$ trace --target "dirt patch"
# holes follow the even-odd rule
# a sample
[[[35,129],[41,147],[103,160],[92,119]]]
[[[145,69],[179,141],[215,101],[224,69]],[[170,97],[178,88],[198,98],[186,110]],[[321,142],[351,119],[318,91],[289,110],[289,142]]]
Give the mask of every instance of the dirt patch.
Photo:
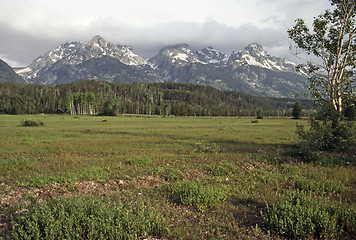
[[[154,176],[148,175],[150,176],[141,176],[135,177],[129,182],[131,186],[132,186],[137,189],[141,189],[146,188],[156,187],[166,183],[166,182],[162,177],[158,176]]]
[[[126,188],[133,188],[140,189],[156,187],[167,183],[163,177],[149,175],[147,176],[139,176],[131,178],[127,180],[119,180],[111,179],[105,183],[101,183],[96,181],[81,180],[73,183],[55,183],[42,188],[27,189],[23,187],[9,186],[2,183],[0,188],[5,190],[3,194],[0,194],[0,208],[20,201],[29,201],[35,199],[39,202],[53,198],[66,198],[74,196],[99,195],[112,194],[118,191],[121,191]],[[185,180],[200,179],[208,177],[208,173],[203,170],[190,170],[183,173]],[[268,167],[268,164],[260,162],[251,161],[247,161],[242,163],[240,167],[245,171],[248,171],[256,169],[262,169]]]
[[[29,201],[35,199],[39,202],[53,198],[66,198],[74,196],[99,195],[110,194],[120,191],[130,186],[138,189],[154,187],[165,183],[165,180],[158,176],[138,176],[126,181],[120,180],[110,180],[105,183],[100,183],[96,181],[89,181],[83,180],[72,183],[55,183],[42,188],[27,189],[25,188],[9,186],[5,186],[7,193],[0,195],[0,207],[4,207],[19,201]]]
[[[195,179],[199,179],[206,178],[208,175],[206,171],[200,170],[189,170],[191,171],[187,171],[183,173],[186,179],[190,180]]]

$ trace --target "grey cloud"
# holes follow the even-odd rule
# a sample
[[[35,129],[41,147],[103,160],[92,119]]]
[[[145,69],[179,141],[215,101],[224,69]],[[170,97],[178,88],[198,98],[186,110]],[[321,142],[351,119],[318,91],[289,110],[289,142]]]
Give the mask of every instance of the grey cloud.
[[[44,53],[54,48],[63,41],[67,38],[70,38],[70,35],[59,39],[57,38],[52,38],[42,34],[34,35],[30,33],[17,30],[3,24],[0,24],[0,30],[1,34],[0,43],[0,54],[10,60],[10,62],[17,63],[16,66],[25,66],[29,64],[34,59]]]
[[[72,26],[59,28],[55,38],[45,32],[35,36],[26,32],[22,32],[0,24],[0,30],[4,36],[0,41],[0,54],[6,56],[13,61],[19,62],[27,65],[35,58],[65,42],[76,41],[88,42],[92,36],[97,34],[101,35],[106,39],[114,44],[131,45],[136,53],[140,54],[147,58],[155,55],[163,46],[181,43],[186,43],[196,50],[211,46],[228,54],[235,50],[240,50],[251,42],[257,42],[269,49],[279,48],[278,53],[284,54],[280,49],[285,47],[284,56],[288,51],[288,45],[286,29],[280,28],[268,28],[260,29],[251,24],[243,25],[238,28],[231,27],[212,20],[208,20],[202,24],[187,22],[173,22],[156,25],[144,28],[122,23],[109,18],[101,18],[94,21],[89,26]]]
[[[55,10],[52,4],[35,1],[30,4],[24,0],[15,1],[7,1],[6,5],[11,7],[0,9],[1,16],[5,19],[0,19],[0,56],[4,56],[13,62],[17,62],[27,66],[33,59],[67,41],[77,41],[88,42],[92,36],[99,34],[108,40],[116,44],[131,45],[137,53],[147,57],[153,57],[163,46],[181,43],[186,43],[196,50],[208,46],[212,46],[228,54],[235,50],[240,50],[251,42],[257,42],[264,46],[271,54],[285,57],[289,56],[289,41],[286,32],[294,23],[294,19],[300,17],[310,21],[318,14],[331,6],[328,0],[256,0],[256,9],[247,9],[260,20],[260,25],[246,24],[235,28],[208,18],[204,23],[186,22],[168,22],[146,27],[141,27],[118,21],[114,15],[104,13],[94,16],[113,16],[98,18],[90,23],[83,21],[87,25],[82,25],[71,19],[71,15],[82,16],[78,12],[78,8],[69,8],[73,3],[68,1],[62,2],[57,6],[66,6],[56,14],[52,14],[49,10]],[[100,8],[93,3],[85,2],[79,12],[83,14],[88,10]],[[156,16],[160,13],[159,9],[153,13],[147,10],[147,16]],[[263,20],[256,10],[263,9]],[[133,17],[145,18],[143,13]],[[167,13],[162,12],[162,22]],[[81,2],[74,2],[80,7]],[[6,9],[17,9],[12,12]],[[20,21],[23,14],[25,20]],[[123,21],[131,21],[123,17]],[[121,8],[117,7],[119,14]],[[18,24],[25,22],[29,24]]]
[[[146,57],[151,57],[158,53],[161,48],[167,45],[171,45],[181,43],[186,43],[196,50],[210,46],[214,47],[228,54],[235,50],[240,50],[251,42],[258,42],[266,47],[272,47],[284,45],[288,52],[286,29],[282,29],[270,28],[260,29],[252,25],[243,25],[238,28],[230,27],[212,20],[208,20],[203,24],[187,22],[173,22],[161,24],[145,28],[140,28],[132,26],[127,26],[118,24],[114,26],[109,26],[102,22],[102,27],[96,23],[96,28],[104,37],[113,42],[119,44],[127,44],[132,46],[136,52]]]
[[[288,44],[286,44],[286,36],[285,29],[275,29],[271,28],[267,29],[260,29],[252,25],[242,25],[241,27],[237,28],[230,27],[215,21],[210,20],[202,24],[178,22],[179,23],[171,23],[159,26],[155,26],[148,30],[147,35],[150,35],[151,41],[149,41],[150,44],[155,43],[155,45],[163,47],[164,45],[182,43],[186,43],[197,50],[206,47],[211,46],[228,54],[236,50],[240,50],[251,42],[258,42],[266,47],[270,47],[286,45],[286,50],[288,50]],[[138,46],[146,43],[137,43]]]

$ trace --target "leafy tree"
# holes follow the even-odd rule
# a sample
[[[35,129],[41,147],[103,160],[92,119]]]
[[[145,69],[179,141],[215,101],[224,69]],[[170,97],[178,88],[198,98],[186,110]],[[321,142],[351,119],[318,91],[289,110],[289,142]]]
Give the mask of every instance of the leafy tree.
[[[261,109],[260,108],[257,112],[256,116],[257,114],[257,117],[255,118],[259,119],[263,119],[263,114]]]
[[[321,108],[323,119],[322,126],[318,127],[312,123],[309,132],[303,132],[311,136],[323,136],[318,140],[324,142],[328,146],[333,146],[332,149],[323,148],[326,150],[339,150],[338,143],[346,143],[351,139],[343,138],[349,136],[344,132],[350,130],[341,123],[344,106],[351,99],[355,99],[355,80],[354,75],[356,67],[356,0],[330,0],[333,10],[327,10],[322,14],[314,18],[312,31],[309,30],[303,19],[297,19],[294,27],[288,30],[289,37],[294,41],[296,50],[301,49],[308,55],[314,56],[315,61],[308,60],[306,67],[310,75],[309,82],[309,90],[316,102]],[[328,135],[318,133],[321,129],[332,134]],[[301,135],[302,139],[306,137]]]
[[[300,119],[301,117],[301,115],[303,108],[300,101],[296,101],[296,102],[293,108],[292,113],[294,119]]]
[[[335,7],[332,13],[329,9],[314,19],[313,26],[313,33],[308,28],[303,19],[297,19],[296,24],[293,28],[288,30],[289,36],[295,43],[297,48],[304,50],[307,54],[311,54],[317,57],[321,61],[308,61],[307,68],[311,75],[309,88],[312,95],[320,104],[331,103],[335,110],[340,114],[343,109],[343,99],[354,94],[354,84],[355,80],[353,77],[356,66],[356,26],[355,22],[356,8],[356,1],[350,0],[331,0],[331,5]]]

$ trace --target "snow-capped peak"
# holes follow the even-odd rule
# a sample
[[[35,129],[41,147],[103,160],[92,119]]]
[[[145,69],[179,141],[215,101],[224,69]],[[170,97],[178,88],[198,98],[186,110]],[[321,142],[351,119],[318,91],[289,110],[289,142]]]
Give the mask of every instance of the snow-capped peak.
[[[127,47],[118,47],[111,43],[106,41],[103,37],[96,35],[86,44],[79,42],[75,42],[65,43],[35,59],[29,66],[23,69],[18,69],[17,72],[27,81],[31,83],[33,78],[34,80],[40,71],[60,62],[60,64],[73,66],[89,60],[93,58],[100,58],[104,56],[108,56],[120,60],[123,64],[137,66],[146,65],[147,61],[133,52],[131,48]]]
[[[189,63],[200,62],[200,61],[194,51],[190,49],[189,45],[185,44],[179,44],[172,46],[168,46],[164,48],[160,51],[160,54],[153,58],[153,59],[157,58],[157,56],[161,56],[165,58],[170,59],[171,62],[174,63],[181,65],[185,65]]]
[[[103,48],[107,48],[108,44],[105,39],[104,40],[101,36],[97,35],[93,37],[88,43],[89,46],[97,47],[102,49]]]
[[[241,51],[232,53],[229,59],[229,65],[235,68],[239,66],[244,66],[246,65],[255,66],[272,70],[278,71],[282,71],[295,72],[295,68],[296,64],[286,59],[282,58],[274,57],[269,55],[260,44],[256,43],[251,43]]]
[[[217,50],[212,47],[207,47],[209,48],[205,48],[199,51],[197,51],[197,54],[200,60],[201,61],[206,63],[207,64],[224,64],[227,62],[228,58],[226,54]]]
[[[242,50],[240,55],[242,56],[246,56],[248,55],[253,57],[254,58],[262,58],[269,57],[269,56],[262,46],[260,44],[256,43],[251,43]]]

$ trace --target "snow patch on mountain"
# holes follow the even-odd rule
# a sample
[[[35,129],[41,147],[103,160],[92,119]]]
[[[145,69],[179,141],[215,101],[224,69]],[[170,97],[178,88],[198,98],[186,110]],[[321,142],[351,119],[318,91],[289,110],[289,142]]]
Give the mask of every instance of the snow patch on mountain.
[[[189,56],[185,53],[181,53],[173,54],[175,53],[170,53],[171,58],[172,57],[174,63],[177,60],[186,61],[184,62],[189,62]]]
[[[74,66],[94,58],[100,58],[104,56],[108,56],[119,60],[126,65],[135,66],[142,66],[148,64],[147,60],[134,53],[130,47],[126,46],[116,46],[98,35],[96,35],[86,44],[79,42],[66,43],[59,46],[57,48],[46,53],[36,59],[28,66],[24,68],[17,69],[16,72],[26,80],[31,83],[36,83],[36,79],[42,70],[48,69],[55,64],[70,65]]]
[[[207,47],[209,48],[205,48],[199,51],[197,51],[197,55],[201,62],[202,62],[205,64],[223,65],[227,63],[228,59],[228,56],[224,53],[217,50],[212,47]]]
[[[230,56],[228,61],[230,66],[234,68],[241,66],[254,66],[271,70],[275,71],[290,72],[296,72],[296,68],[297,64],[288,60],[284,58],[280,58],[271,56],[264,50],[262,46],[257,43],[252,43],[239,52],[233,52]],[[301,74],[305,75],[304,73]]]

